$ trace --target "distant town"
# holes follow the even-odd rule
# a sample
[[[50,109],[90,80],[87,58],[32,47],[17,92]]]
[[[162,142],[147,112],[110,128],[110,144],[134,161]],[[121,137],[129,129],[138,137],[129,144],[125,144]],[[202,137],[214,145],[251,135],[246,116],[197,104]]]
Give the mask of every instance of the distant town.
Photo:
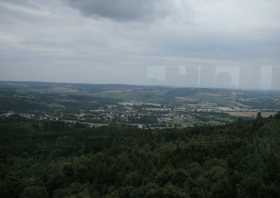
[[[278,92],[258,92],[232,91],[209,89],[187,89],[161,88],[159,93],[154,93],[154,87],[149,87],[129,86],[121,85],[114,87],[103,85],[77,85],[61,84],[11,83],[1,83],[2,95],[1,100],[6,101],[6,105],[2,105],[0,111],[0,119],[10,118],[43,120],[50,121],[60,121],[70,125],[73,124],[79,124],[93,128],[111,125],[122,125],[144,129],[183,128],[204,125],[221,125],[233,122],[239,119],[254,119],[260,111],[263,117],[268,117],[277,113],[280,109],[280,96]],[[166,95],[167,100],[161,100],[162,93]],[[207,100],[201,100],[206,96]],[[229,96],[233,96],[229,101]],[[141,98],[137,100],[134,98]]]

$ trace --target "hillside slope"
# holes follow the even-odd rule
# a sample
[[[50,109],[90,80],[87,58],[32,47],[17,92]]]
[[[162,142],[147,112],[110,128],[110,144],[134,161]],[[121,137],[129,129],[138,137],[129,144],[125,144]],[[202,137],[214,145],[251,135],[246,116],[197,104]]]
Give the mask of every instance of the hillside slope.
[[[67,126],[63,123],[13,120],[0,120],[0,197],[52,198],[97,197],[115,198],[120,197],[138,198],[149,197],[189,197],[193,198],[198,197],[280,197],[280,116],[278,115],[273,118],[266,119],[258,118],[255,122],[242,123],[242,122],[220,127],[207,127],[153,131],[119,127],[110,127],[95,129],[90,129],[79,126]]]

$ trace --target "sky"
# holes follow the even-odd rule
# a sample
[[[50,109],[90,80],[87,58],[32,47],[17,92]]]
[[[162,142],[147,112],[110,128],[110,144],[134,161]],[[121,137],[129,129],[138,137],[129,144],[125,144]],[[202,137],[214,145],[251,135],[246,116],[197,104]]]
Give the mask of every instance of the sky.
[[[231,79],[232,83],[226,86],[246,88],[270,88],[273,69],[280,66],[280,0],[274,0],[78,0],[0,0],[0,80],[73,82],[92,83],[156,84],[185,86],[187,82],[177,81],[178,77],[188,73],[188,67],[196,68],[199,72],[211,70],[216,72],[219,79],[211,86],[222,87],[227,80]],[[168,68],[174,68],[174,80],[168,81]],[[261,85],[257,85],[251,76],[259,76],[263,81]],[[250,79],[247,83],[240,83],[241,78]],[[202,81],[204,74],[200,74],[197,81]],[[181,75],[177,75],[175,71],[179,71]],[[201,86],[200,82],[194,86]]]

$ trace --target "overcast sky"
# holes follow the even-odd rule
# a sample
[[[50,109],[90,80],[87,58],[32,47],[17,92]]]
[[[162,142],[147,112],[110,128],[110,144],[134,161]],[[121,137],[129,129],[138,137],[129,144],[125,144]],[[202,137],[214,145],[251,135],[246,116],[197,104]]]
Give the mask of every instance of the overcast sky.
[[[66,82],[113,83],[149,84],[144,73],[151,70],[146,68],[156,68],[168,66],[186,66],[191,65],[213,67],[243,67],[276,66],[280,65],[280,0],[275,0],[0,0],[0,80],[62,81]],[[160,72],[152,72],[158,75]]]

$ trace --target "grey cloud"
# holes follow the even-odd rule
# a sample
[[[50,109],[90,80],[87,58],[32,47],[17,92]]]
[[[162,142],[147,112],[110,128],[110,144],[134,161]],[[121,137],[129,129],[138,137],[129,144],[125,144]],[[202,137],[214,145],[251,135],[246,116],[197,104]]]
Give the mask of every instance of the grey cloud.
[[[117,21],[130,21],[151,20],[163,17],[167,15],[168,11],[168,7],[171,8],[168,4],[168,0],[85,0],[81,1],[73,0],[66,0],[72,8],[77,9],[84,15],[99,18],[105,18]]]
[[[0,0],[0,80],[33,80],[117,83],[149,84],[143,73],[145,67],[155,66],[160,69],[169,66],[183,66],[194,65],[202,66],[210,64],[222,67],[230,66],[238,68],[239,66],[248,65],[256,66],[260,65],[269,66],[279,65],[280,41],[279,37],[280,27],[277,21],[279,14],[279,0],[270,0],[274,6],[265,4],[263,0],[255,0],[247,16],[247,5],[245,11],[237,12],[244,2],[248,4],[254,0],[214,0],[207,3],[203,0],[47,0]],[[214,2],[223,4],[217,8]],[[225,11],[219,13],[216,9]]]
[[[1,0],[0,2],[4,3],[8,3],[21,6],[29,6],[34,7],[34,2],[31,0],[24,0],[26,1],[18,0]]]

